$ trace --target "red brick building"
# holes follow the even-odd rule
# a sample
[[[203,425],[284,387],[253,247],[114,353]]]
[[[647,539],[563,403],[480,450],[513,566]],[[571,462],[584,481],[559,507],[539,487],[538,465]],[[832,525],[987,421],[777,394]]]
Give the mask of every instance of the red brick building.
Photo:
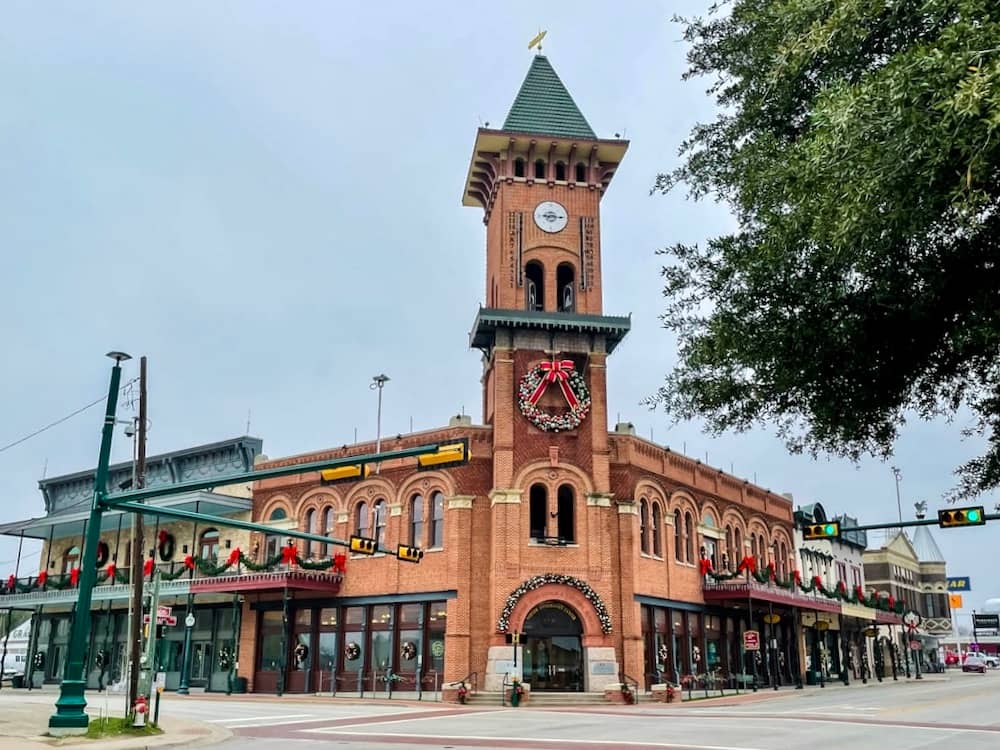
[[[637,437],[629,424],[608,432],[605,364],[629,329],[629,318],[603,314],[600,205],[629,142],[597,138],[546,58],[538,55],[532,65],[502,128],[477,130],[462,202],[485,212],[486,256],[485,302],[474,321],[470,344],[483,358],[483,425],[456,416],[447,427],[382,442],[383,450],[467,439],[473,458],[464,466],[418,473],[413,460],[388,462],[360,481],[324,485],[316,474],[261,481],[253,487],[254,520],[275,524],[275,537],[255,540],[261,552],[284,544],[280,529],[293,527],[345,539],[352,534],[423,547],[425,555],[417,566],[387,555],[351,556],[337,594],[306,589],[246,593],[240,644],[240,671],[257,691],[384,691],[387,676],[395,690],[410,690],[477,677],[479,689],[499,690],[504,679],[517,675],[534,690],[599,691],[624,679],[646,686],[692,673],[746,673],[739,645],[748,596],[742,593],[742,617],[722,595],[716,608],[706,607],[701,559],[712,559],[716,570],[730,570],[749,554],[787,574],[793,565],[792,508],[789,500]],[[367,444],[263,462],[264,468],[374,450]],[[791,680],[797,657],[790,645],[775,672]],[[769,609],[791,613],[792,602],[777,598]],[[305,557],[322,557],[331,551],[299,547]],[[783,648],[794,639],[775,624]]]

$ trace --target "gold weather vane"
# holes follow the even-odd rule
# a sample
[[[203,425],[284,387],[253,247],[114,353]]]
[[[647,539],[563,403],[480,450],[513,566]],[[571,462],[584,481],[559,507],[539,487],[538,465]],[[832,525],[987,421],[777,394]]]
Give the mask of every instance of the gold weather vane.
[[[541,43],[548,31],[540,30],[538,34],[530,41],[528,46],[529,50],[537,46],[539,55],[542,51],[542,47]]]

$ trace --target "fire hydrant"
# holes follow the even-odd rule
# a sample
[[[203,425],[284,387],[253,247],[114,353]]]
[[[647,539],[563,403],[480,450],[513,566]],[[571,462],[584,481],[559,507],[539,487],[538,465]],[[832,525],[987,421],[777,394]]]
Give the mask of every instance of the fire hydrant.
[[[133,709],[134,710],[133,727],[145,727],[147,720],[148,709],[146,697],[140,694],[136,699]]]

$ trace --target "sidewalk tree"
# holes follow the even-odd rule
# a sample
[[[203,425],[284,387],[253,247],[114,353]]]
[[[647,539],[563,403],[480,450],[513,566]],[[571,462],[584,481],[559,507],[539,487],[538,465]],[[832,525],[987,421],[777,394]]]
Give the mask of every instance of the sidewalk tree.
[[[677,419],[702,417],[714,433],[770,421],[792,449],[848,456],[887,455],[908,413],[929,419],[968,408],[976,417],[971,431],[988,437],[987,452],[960,467],[954,497],[970,496],[1000,484],[1000,126],[1000,6],[993,0],[932,0],[860,2],[736,0],[699,19],[681,19],[690,48],[686,78],[706,76],[721,109],[714,121],[696,126],[681,148],[682,165],[658,178],[655,189],[667,191],[683,182],[694,200],[710,196],[729,203],[738,219],[737,229],[699,246],[677,245],[666,249],[664,325],[679,336],[679,362],[649,403],[663,407]]]

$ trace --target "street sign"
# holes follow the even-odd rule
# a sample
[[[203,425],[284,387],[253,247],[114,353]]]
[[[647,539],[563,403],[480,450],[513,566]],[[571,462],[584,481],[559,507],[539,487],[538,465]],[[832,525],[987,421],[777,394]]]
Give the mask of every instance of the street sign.
[[[171,616],[172,612],[172,607],[168,606],[157,606],[157,619],[165,618]]]
[[[184,623],[186,627],[190,628],[194,627],[195,623],[195,617],[192,613],[188,613],[185,619]]]
[[[777,614],[770,613],[763,616],[763,618],[765,623],[770,624],[775,624],[780,622],[781,616]]]
[[[760,648],[760,636],[759,631],[753,630],[748,630],[743,633],[743,641],[744,649],[748,651],[758,651]]]
[[[960,592],[971,591],[971,586],[970,577],[948,577],[946,580],[946,586],[948,591],[958,591]]]
[[[177,622],[176,616],[169,615],[161,617],[158,613],[156,621],[158,625],[176,626]],[[147,626],[150,622],[150,614],[144,614],[142,622]]]
[[[916,640],[911,640],[909,643],[909,648],[914,651],[919,650],[921,646],[920,642]]]
[[[963,608],[963,598],[961,594],[948,594],[949,608],[952,610],[959,610]]]
[[[974,614],[973,619],[973,624],[976,629],[993,630],[1000,630],[1000,614]]]

